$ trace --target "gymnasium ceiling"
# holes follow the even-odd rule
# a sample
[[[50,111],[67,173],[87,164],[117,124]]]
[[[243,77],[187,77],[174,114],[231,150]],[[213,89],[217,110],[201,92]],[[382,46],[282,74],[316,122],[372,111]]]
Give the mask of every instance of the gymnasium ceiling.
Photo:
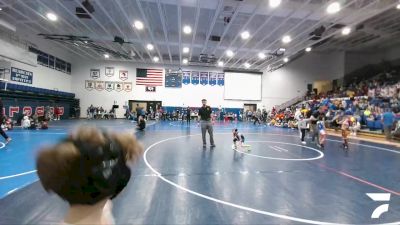
[[[36,34],[42,34],[41,38],[49,38],[58,45],[73,53],[98,60],[104,60],[104,54],[111,55],[108,60],[129,61],[141,63],[150,63],[179,66],[188,58],[188,65],[209,66],[217,66],[219,61],[223,62],[226,69],[245,69],[245,62],[250,70],[261,70],[277,68],[284,63],[284,58],[293,59],[304,53],[305,48],[312,47],[312,51],[355,50],[380,46],[399,37],[400,25],[400,10],[395,9],[400,0],[283,0],[277,8],[269,7],[269,0],[89,0],[95,11],[90,13],[91,19],[80,19],[75,14],[76,7],[83,7],[82,0],[0,0],[0,18],[16,26],[17,30],[25,29]],[[341,10],[333,15],[326,12],[328,5],[336,1],[341,4]],[[341,33],[344,26],[349,26],[353,32],[344,37]],[[57,21],[50,21],[46,16],[50,11],[58,16]],[[142,30],[136,29],[133,25],[137,19],[145,25]],[[188,24],[192,29],[191,34],[185,34],[182,28]],[[283,43],[281,38],[288,34],[292,39],[290,43]],[[240,37],[243,31],[248,31],[251,36],[245,40]],[[122,38],[126,43],[122,44],[114,42],[115,36]],[[229,58],[226,54],[226,50],[233,50],[234,56]],[[261,51],[267,57],[260,59],[258,55]],[[189,53],[182,53],[184,47],[189,47]],[[147,50],[148,43],[154,46],[153,50]],[[158,57],[159,61],[154,63],[154,57]],[[48,36],[51,35],[72,35],[70,36]],[[89,13],[86,8],[83,13]],[[278,50],[284,48],[285,52]],[[324,31],[318,35],[318,31]]]

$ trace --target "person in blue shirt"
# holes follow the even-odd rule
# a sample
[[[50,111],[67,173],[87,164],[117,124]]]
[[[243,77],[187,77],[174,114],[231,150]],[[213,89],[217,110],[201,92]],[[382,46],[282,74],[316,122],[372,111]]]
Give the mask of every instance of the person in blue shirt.
[[[391,138],[391,133],[395,119],[395,116],[391,109],[387,109],[385,113],[382,114],[381,120],[383,124],[384,132],[385,135],[387,140],[390,140]]]

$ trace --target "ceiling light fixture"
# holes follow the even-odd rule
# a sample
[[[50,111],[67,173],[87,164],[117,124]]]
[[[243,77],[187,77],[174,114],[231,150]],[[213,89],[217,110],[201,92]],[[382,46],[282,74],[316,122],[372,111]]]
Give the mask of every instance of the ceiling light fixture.
[[[396,8],[400,10],[400,2],[396,7]]]
[[[192,32],[192,28],[190,26],[186,25],[183,27],[183,32],[186,34],[190,34]]]
[[[334,14],[340,11],[341,10],[341,6],[339,2],[334,2],[332,3],[328,6],[326,10],[328,14]]]
[[[351,32],[351,28],[349,27],[344,27],[342,30],[342,35],[349,35]]]
[[[248,39],[250,37],[250,33],[247,31],[245,31],[241,33],[241,38],[244,40]]]
[[[286,64],[289,60],[286,56],[283,60]]]
[[[183,53],[189,53],[189,50],[191,50],[187,47],[185,47],[182,49]]]
[[[188,59],[184,58],[182,61],[183,64],[187,64],[188,63]]]
[[[305,50],[307,52],[309,52],[313,49],[311,47],[307,47]]]
[[[279,6],[281,4],[281,0],[269,0],[269,5],[271,8],[275,8]]]
[[[142,30],[144,26],[142,22],[138,20],[134,21],[134,27],[139,30]]]
[[[159,57],[155,56],[154,58],[153,56],[153,61],[156,62],[160,61],[159,60]]]
[[[232,50],[228,50],[227,49],[226,54],[228,57],[233,57],[234,56],[234,52]]]
[[[258,57],[261,59],[267,58],[266,57],[266,56],[263,52],[259,52],[261,53],[258,53]]]
[[[282,40],[283,43],[290,43],[292,40],[290,36],[288,35],[287,35],[283,37]]]
[[[155,48],[154,47],[152,44],[147,44],[146,48],[151,51]]]
[[[104,56],[107,60],[109,58],[109,54],[104,54]]]
[[[224,62],[220,61],[219,60],[218,65],[219,67],[223,67],[224,66]]]
[[[56,15],[53,13],[47,13],[46,16],[50,21],[57,21],[58,18],[57,15]]]
[[[281,52],[285,52],[287,50],[284,48],[279,48],[280,53]]]
[[[251,65],[250,64],[246,62],[245,64],[244,62],[244,66],[246,69],[250,68]]]

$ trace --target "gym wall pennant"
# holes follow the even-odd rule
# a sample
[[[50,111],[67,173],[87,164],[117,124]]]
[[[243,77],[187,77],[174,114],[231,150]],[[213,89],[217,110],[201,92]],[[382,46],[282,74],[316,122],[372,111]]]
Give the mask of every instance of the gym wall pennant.
[[[96,81],[96,85],[95,89],[99,91],[101,91],[105,89],[105,82],[103,81]]]
[[[85,83],[85,89],[89,90],[90,91],[94,89],[95,85],[94,86],[94,81],[88,80],[86,80]]]
[[[132,90],[132,82],[124,82],[124,87],[123,87],[126,92],[131,92]]]
[[[112,82],[106,81],[105,84],[106,88],[105,86],[105,90],[109,91],[110,92],[114,90],[114,82]]]
[[[114,67],[105,67],[105,76],[110,77],[114,76]]]
[[[120,80],[124,81],[128,79],[128,71],[126,70],[120,70],[119,72],[119,76]]]
[[[115,84],[114,89],[118,92],[119,92],[123,90],[123,83],[121,82],[115,82],[114,86]]]
[[[90,72],[90,77],[93,79],[99,79],[100,77],[100,69],[91,69]]]

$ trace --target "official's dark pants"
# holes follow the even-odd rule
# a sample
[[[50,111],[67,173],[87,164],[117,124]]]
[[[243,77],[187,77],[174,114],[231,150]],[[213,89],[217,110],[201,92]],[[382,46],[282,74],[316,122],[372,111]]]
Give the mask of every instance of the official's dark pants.
[[[2,128],[0,126],[0,135],[4,137],[6,139],[8,139],[9,138]]]
[[[213,134],[213,129],[211,121],[201,121],[201,127],[202,135],[203,145],[206,145],[206,132],[207,130],[210,136],[210,144],[212,145],[216,144],[214,143]]]
[[[187,115],[187,123],[190,123],[191,119],[191,116],[189,115]]]
[[[301,133],[301,141],[304,142],[305,135],[306,133],[306,129],[300,129]]]

